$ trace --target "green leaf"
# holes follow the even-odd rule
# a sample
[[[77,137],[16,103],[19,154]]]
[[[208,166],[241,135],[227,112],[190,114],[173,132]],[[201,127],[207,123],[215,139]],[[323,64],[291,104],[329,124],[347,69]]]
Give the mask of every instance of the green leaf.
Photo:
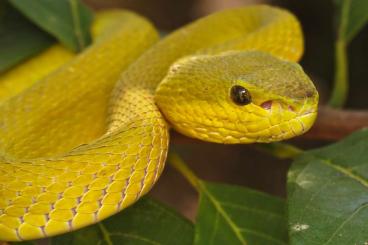
[[[144,198],[131,207],[95,225],[70,233],[52,238],[51,245],[62,245],[66,244],[73,245],[82,245],[105,244],[109,245],[114,244],[154,245],[165,244],[169,245],[173,244],[182,245],[192,244],[193,238],[193,224],[175,212],[152,199]]]
[[[5,71],[20,62],[38,53],[51,45],[55,40],[49,35],[41,30],[36,26],[31,23],[12,7],[1,0],[0,5],[0,73]]]
[[[211,183],[200,181],[199,187],[200,193],[200,203],[195,228],[195,244],[233,244],[231,245],[240,244],[266,244],[270,245],[275,244],[287,244],[287,226],[286,219],[284,215],[285,211],[284,201],[282,199],[252,190],[241,187]]]
[[[344,140],[330,146],[308,152],[302,155],[294,162],[288,176],[288,191],[289,229],[291,244],[326,244],[336,245],[359,244],[363,245],[368,243],[368,129],[355,133]]]
[[[58,39],[62,43],[69,48],[75,51],[80,51],[90,44],[91,40],[90,35],[90,25],[92,21],[92,12],[83,4],[78,0],[38,0],[34,1],[14,0],[9,0],[14,6],[38,26]]]
[[[342,35],[344,40],[350,41],[354,38],[357,33],[364,27],[368,20],[368,0],[335,0],[335,4],[339,7],[340,11],[339,25],[343,25],[342,30],[340,30],[340,35]]]

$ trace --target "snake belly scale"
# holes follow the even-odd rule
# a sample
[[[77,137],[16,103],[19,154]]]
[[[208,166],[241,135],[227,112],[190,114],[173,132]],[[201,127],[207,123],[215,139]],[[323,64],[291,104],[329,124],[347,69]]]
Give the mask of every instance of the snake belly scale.
[[[120,211],[135,202],[150,190],[163,170],[169,145],[169,126],[188,136],[219,143],[239,143],[268,142],[285,139],[304,133],[313,123],[317,109],[318,95],[312,83],[296,63],[303,52],[303,39],[299,23],[293,15],[284,10],[267,6],[254,6],[220,12],[194,22],[176,31],[159,41],[157,32],[147,20],[128,11],[114,10],[99,14],[94,24],[93,31],[96,37],[92,46],[56,70],[38,81],[33,81],[27,88],[23,86],[18,93],[0,101],[0,240],[13,241],[36,239],[68,232],[100,221]],[[228,93],[234,85],[246,88],[253,97],[246,106],[233,103]]]

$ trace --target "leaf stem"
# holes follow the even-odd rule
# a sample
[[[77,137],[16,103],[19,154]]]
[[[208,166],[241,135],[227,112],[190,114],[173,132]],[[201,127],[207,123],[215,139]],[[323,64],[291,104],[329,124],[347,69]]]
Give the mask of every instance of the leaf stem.
[[[334,85],[331,97],[329,101],[329,105],[336,108],[340,108],[343,107],[347,99],[349,83],[348,72],[347,46],[348,42],[346,35],[346,30],[348,22],[350,8],[351,4],[351,0],[346,0],[342,3],[343,5],[341,11],[339,27],[337,38],[335,45],[335,72]]]
[[[293,159],[295,158],[304,152],[304,150],[290,144],[279,142],[274,142],[276,143],[264,144],[259,144],[255,147],[263,152],[267,153],[277,158],[282,159]]]
[[[180,172],[195,189],[199,192],[200,192],[201,186],[200,180],[194,173],[186,164],[175,151],[171,151],[168,156],[168,161],[176,170]]]
[[[98,225],[102,233],[104,239],[108,245],[113,245],[112,241],[111,241],[109,232],[108,231],[102,223],[103,222],[99,222]]]
[[[346,44],[345,40],[337,40],[335,46],[335,75],[334,86],[330,100],[329,105],[336,108],[342,108],[345,103],[347,98],[348,90],[348,66]]]

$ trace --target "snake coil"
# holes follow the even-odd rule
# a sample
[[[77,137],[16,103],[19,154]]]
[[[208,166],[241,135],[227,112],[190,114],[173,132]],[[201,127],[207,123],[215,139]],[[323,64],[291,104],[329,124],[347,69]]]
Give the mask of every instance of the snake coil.
[[[28,82],[15,84],[17,94],[5,94],[0,107],[0,240],[15,241],[40,238],[68,232],[97,222],[118,212],[135,202],[150,190],[159,177],[164,167],[169,141],[168,125],[189,136],[213,142],[230,143],[268,142],[289,138],[302,133],[309,129],[315,118],[318,95],[313,85],[296,62],[303,52],[303,41],[299,23],[293,15],[284,10],[267,6],[253,6],[219,12],[194,22],[176,31],[157,43],[158,37],[157,32],[149,22],[133,13],[117,10],[100,13],[95,21],[93,31],[96,37],[93,45],[74,58],[65,53],[65,60],[71,60],[43,78],[45,71],[36,77],[37,69],[15,68],[16,73],[8,76],[25,77]],[[252,97],[247,103],[234,103],[229,93],[234,85],[245,87]],[[46,69],[48,63],[61,56],[37,62],[39,69]],[[36,78],[27,77],[31,72]]]

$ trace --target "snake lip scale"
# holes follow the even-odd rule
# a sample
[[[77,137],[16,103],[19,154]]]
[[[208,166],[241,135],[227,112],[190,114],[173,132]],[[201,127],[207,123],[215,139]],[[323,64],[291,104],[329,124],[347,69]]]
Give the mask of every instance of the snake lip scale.
[[[311,80],[297,63],[303,52],[303,36],[299,22],[294,15],[282,9],[265,5],[257,5],[218,12],[195,21],[177,30],[160,40],[158,33],[150,22],[137,14],[124,10],[108,10],[97,13],[92,28],[94,43],[77,56],[58,44],[4,74],[0,78],[0,240],[11,241],[30,240],[57,235],[88,226],[109,217],[133,204],[150,190],[163,171],[169,146],[169,127],[187,136],[206,141],[227,144],[252,143],[258,142],[267,143],[291,138],[306,132],[313,124],[317,115],[318,93]]]

